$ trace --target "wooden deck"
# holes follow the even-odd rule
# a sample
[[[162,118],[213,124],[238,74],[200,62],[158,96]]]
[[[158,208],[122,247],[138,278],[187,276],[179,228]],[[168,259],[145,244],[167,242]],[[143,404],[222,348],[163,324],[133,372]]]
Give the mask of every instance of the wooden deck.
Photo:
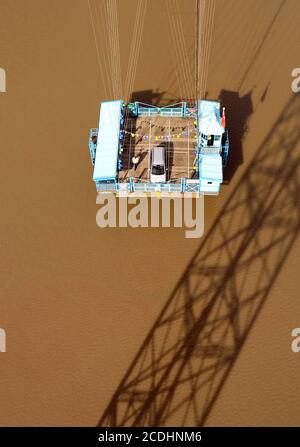
[[[124,182],[128,181],[129,177],[133,177],[135,181],[149,181],[150,163],[150,152],[153,147],[160,145],[164,145],[166,149],[167,182],[179,182],[182,177],[188,178],[192,178],[194,173],[193,164],[195,156],[194,152],[195,148],[195,127],[193,118],[171,117],[156,116],[154,117],[143,116],[136,118],[127,118],[125,125],[125,137],[123,146],[122,161],[123,167],[119,174],[119,181]],[[132,161],[132,157],[137,155],[141,158],[136,170],[135,171]]]

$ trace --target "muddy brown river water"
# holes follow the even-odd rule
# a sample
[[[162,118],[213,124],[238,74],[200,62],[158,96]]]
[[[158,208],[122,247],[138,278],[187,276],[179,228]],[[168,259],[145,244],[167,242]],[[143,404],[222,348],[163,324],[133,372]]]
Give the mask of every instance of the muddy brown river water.
[[[89,128],[98,126],[99,101],[108,99],[113,87],[109,76],[102,80],[87,0],[0,0],[0,64],[7,74],[7,93],[0,93],[1,203],[0,219],[1,245],[0,269],[1,275],[0,326],[6,330],[7,352],[0,355],[0,425],[83,425],[96,426],[125,374],[193,256],[203,240],[184,238],[184,230],[179,228],[99,229],[95,222],[97,207],[88,148]],[[199,399],[194,412],[189,407],[188,416],[164,411],[156,423],[193,425],[201,420],[207,425],[300,425],[300,355],[291,351],[291,330],[300,325],[298,212],[299,208],[299,133],[297,123],[300,97],[291,90],[291,71],[300,64],[299,0],[216,0],[209,56],[206,51],[208,73],[205,88],[209,99],[220,98],[225,105],[231,142],[231,163],[220,196],[205,198],[205,236],[209,239],[198,256],[196,279],[209,277],[211,261],[219,272],[226,268],[226,290],[222,302],[233,296],[242,304],[233,303],[238,348],[232,349],[234,336],[224,344],[222,352],[229,368],[226,377],[215,375],[217,383],[211,379],[211,393],[206,389],[209,406]],[[140,49],[132,84],[136,96],[151,101],[171,102],[182,96],[190,87],[182,81],[194,77],[195,1],[179,0],[178,5],[187,48],[188,62],[179,58],[178,47],[171,44],[166,3],[161,0],[149,0],[147,7]],[[121,78],[125,84],[137,0],[118,0]],[[196,370],[182,388],[174,378],[172,393],[180,400],[190,396],[200,371]],[[100,21],[96,29],[100,67],[104,66],[107,49],[106,37]],[[232,266],[252,242],[257,261],[248,256],[249,267],[239,264],[244,274]],[[261,219],[243,220],[266,203],[264,218],[268,225],[261,230]],[[245,233],[235,243],[228,241],[231,232],[239,228]],[[274,252],[272,242],[278,241],[270,230],[283,229],[279,244]],[[261,300],[253,312],[245,303],[256,296]],[[214,258],[207,252],[209,244],[216,245]],[[148,421],[146,399],[141,417]],[[203,354],[204,344],[197,349],[198,360]],[[226,338],[220,334],[217,346]],[[252,325],[244,326],[248,317]],[[250,193],[258,195],[254,202]]]

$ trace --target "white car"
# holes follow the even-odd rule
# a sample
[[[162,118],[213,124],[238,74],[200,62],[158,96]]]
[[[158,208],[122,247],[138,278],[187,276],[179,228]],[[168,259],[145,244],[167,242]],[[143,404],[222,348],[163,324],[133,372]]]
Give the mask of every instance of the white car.
[[[150,179],[151,183],[161,183],[166,182],[166,174],[165,151],[165,147],[161,146],[157,146],[157,147],[152,148],[151,153],[150,175]]]

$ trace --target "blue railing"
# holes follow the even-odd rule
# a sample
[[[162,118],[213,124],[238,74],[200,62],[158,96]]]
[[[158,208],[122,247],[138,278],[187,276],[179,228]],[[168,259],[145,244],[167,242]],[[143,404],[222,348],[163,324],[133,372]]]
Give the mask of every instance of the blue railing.
[[[115,182],[107,183],[98,182],[97,180],[96,184],[96,188],[98,192],[101,191],[106,191],[108,192],[117,191],[117,185],[119,185]]]
[[[224,138],[222,144],[222,155],[223,167],[226,167],[227,165],[228,160],[229,144],[229,140],[228,129],[225,129],[225,134],[223,138]]]
[[[160,110],[159,108],[153,108],[139,107],[138,114],[140,116],[149,116],[158,115]]]
[[[181,108],[153,108],[139,107],[139,116],[151,116],[155,115],[166,116],[172,116],[170,117],[177,116],[181,117],[185,115],[183,115],[183,109]]]
[[[183,117],[189,115],[187,111],[186,102],[182,102],[178,103],[168,106],[162,107],[153,106],[146,104],[138,102],[130,104],[128,107],[132,110],[139,116],[151,116],[155,115],[168,116],[178,116]]]
[[[96,182],[96,187],[98,192],[125,192],[123,193],[132,192],[143,192],[148,193],[155,192],[174,193],[195,192],[200,192],[200,182],[189,182],[189,180],[185,180],[179,183],[153,183],[139,182],[135,183],[133,181],[126,183],[111,182],[113,183],[106,183]]]
[[[96,152],[96,148],[97,144],[93,140],[98,134],[98,128],[91,128],[90,131],[89,143],[90,155],[92,164],[93,166],[95,162]]]
[[[191,182],[187,181],[185,187],[185,192],[200,192],[200,183],[199,181],[195,182]]]
[[[131,181],[127,183],[120,183],[116,182],[110,183],[106,183],[96,182],[96,188],[99,193],[99,191],[104,192],[104,191],[111,192],[143,192],[147,193],[152,192],[183,192],[181,183],[161,183],[163,184],[155,183],[149,183],[139,182],[135,183]],[[190,188],[188,183],[185,191],[196,191],[197,187],[193,185],[193,189]]]

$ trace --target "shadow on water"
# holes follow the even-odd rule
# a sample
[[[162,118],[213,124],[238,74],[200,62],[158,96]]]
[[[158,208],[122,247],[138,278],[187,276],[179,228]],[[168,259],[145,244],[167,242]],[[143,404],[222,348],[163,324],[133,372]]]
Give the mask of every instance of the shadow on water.
[[[164,92],[159,92],[158,90],[148,89],[146,90],[133,92],[130,99],[130,102],[134,102],[136,101],[145,103],[150,105],[157,106],[159,105],[162,98],[164,94]]]
[[[247,131],[247,125],[249,118],[253,112],[252,91],[250,91],[241,97],[236,91],[222,90],[220,93],[219,98],[221,106],[225,106],[226,118],[226,126],[228,127],[229,139],[229,149],[228,164],[224,171],[224,183],[227,184],[231,181],[238,168],[243,162],[243,144]]]
[[[159,89],[148,89],[146,90],[133,92],[130,99],[130,102],[138,101],[147,104],[160,107],[180,102],[182,98],[171,93],[167,91],[159,91]]]
[[[300,95],[294,95],[269,133],[195,254],[144,341],[99,421],[99,426],[164,426],[172,424],[176,421],[176,425],[204,425],[246,340],[299,233],[300,223],[299,195],[300,191],[300,149],[299,144],[300,130],[298,120],[300,109]]]
[[[251,59],[250,60],[246,70],[245,71],[242,78],[241,78],[238,89],[240,91],[252,68],[254,64],[258,58],[263,48],[265,43],[270,35],[272,30],[274,29],[274,26],[286,2],[286,0],[281,0],[280,4],[278,5],[273,16],[270,16],[271,18],[270,22],[266,28],[258,46],[257,46],[255,51]]]

